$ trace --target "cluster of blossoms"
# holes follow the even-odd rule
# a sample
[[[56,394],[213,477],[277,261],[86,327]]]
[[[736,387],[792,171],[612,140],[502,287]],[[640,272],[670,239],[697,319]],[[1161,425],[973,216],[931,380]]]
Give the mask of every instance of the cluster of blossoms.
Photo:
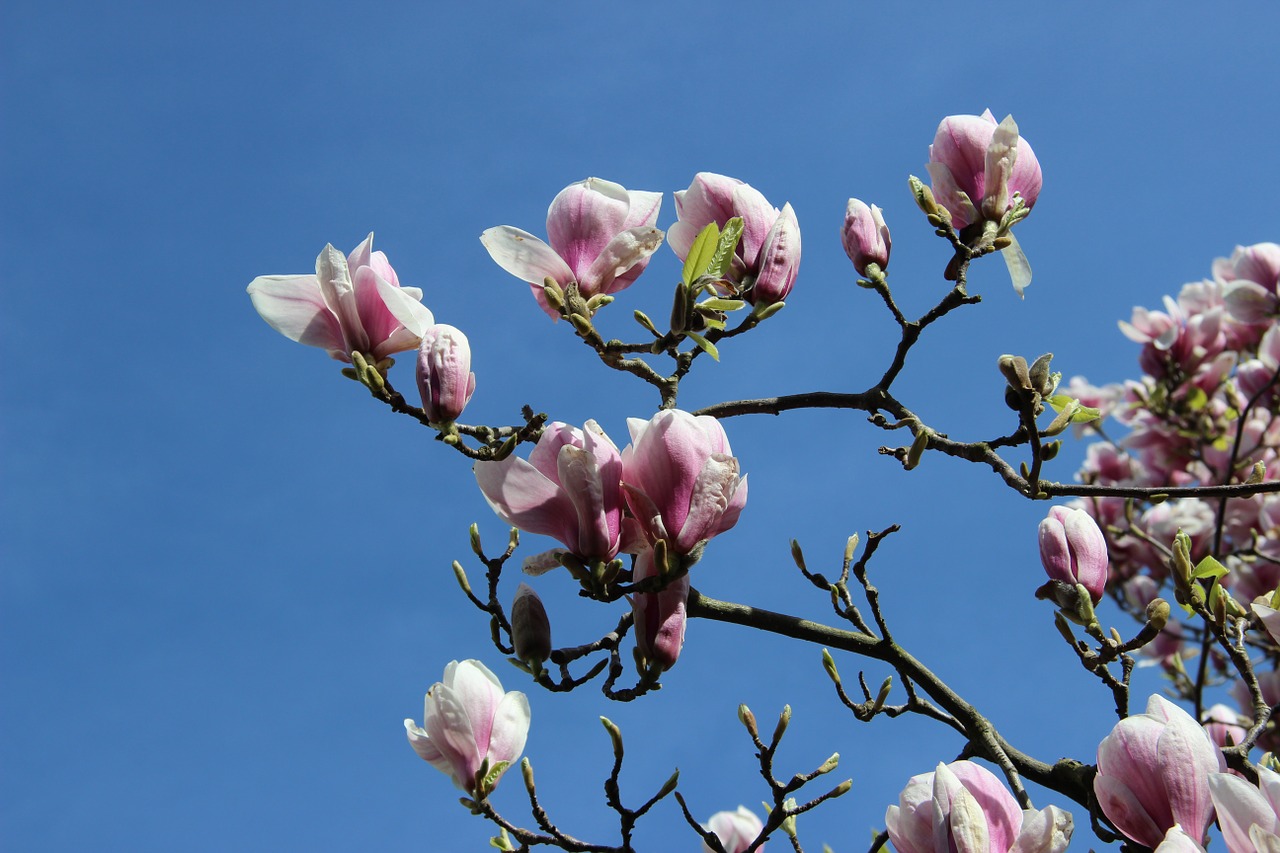
[[[1215,260],[1210,279],[1184,285],[1177,298],[1165,297],[1163,312],[1135,307],[1131,321],[1119,324],[1125,336],[1142,346],[1138,359],[1144,375],[1138,380],[1096,388],[1077,376],[1069,385],[1067,393],[1128,429],[1124,437],[1092,443],[1077,479],[1091,485],[1129,487],[1224,485],[1280,476],[1280,420],[1276,415],[1280,384],[1280,244],[1266,243],[1237,248],[1231,257]],[[1124,608],[1139,614],[1164,589],[1175,585],[1173,543],[1181,532],[1191,565],[1212,557],[1228,570],[1220,583],[1243,612],[1261,597],[1269,597],[1280,584],[1280,496],[1272,493],[1220,501],[1188,497],[1143,504],[1121,497],[1092,497],[1078,503],[1104,530],[1112,562],[1107,590]],[[1189,628],[1172,620],[1149,652],[1176,676],[1185,658],[1199,653]],[[1258,674],[1268,703],[1280,702],[1280,682],[1270,666]],[[1211,663],[1225,671],[1224,661],[1215,653]],[[1263,745],[1280,745],[1280,741],[1268,736]]]
[[[564,567],[591,594],[607,588],[628,596],[641,675],[652,679],[675,664],[684,644],[691,570],[711,540],[735,526],[747,500],[747,481],[720,422],[674,408],[673,392],[656,415],[627,419],[631,442],[621,450],[593,419],[578,427],[526,414],[528,431],[474,455],[476,484],[496,515],[516,529],[552,537],[559,546],[524,559],[529,576]],[[1127,435],[1093,444],[1080,477],[1087,484],[1131,488],[1230,484],[1280,475],[1280,246],[1265,242],[1215,262],[1212,279],[1188,285],[1159,312],[1138,308],[1121,330],[1141,347],[1142,380],[1101,388],[1073,379],[1070,396],[1121,423]],[[562,189],[548,208],[545,241],[512,225],[490,228],[480,239],[496,264],[526,283],[545,314],[567,318],[589,344],[593,314],[639,278],[664,240],[685,265],[684,289],[712,295],[700,325],[672,325],[649,352],[674,351],[687,331],[695,341],[716,313],[751,305],[753,322],[780,308],[795,286],[801,255],[800,228],[790,204],[777,209],[758,191],[739,180],[703,171],[674,196],[677,221],[660,231],[661,196],[591,177]],[[1208,587],[1188,581],[1222,576],[1216,607],[1238,620],[1256,619],[1249,642],[1274,664],[1257,676],[1267,703],[1280,703],[1280,498],[1271,493],[1216,501],[1185,498],[1135,505],[1132,498],[1099,497],[1051,509],[1037,531],[1049,595],[1080,623],[1097,630],[1092,608],[1106,596],[1147,617],[1159,636],[1147,649],[1175,674],[1182,672],[1183,635],[1194,631],[1170,620],[1158,596],[1167,584],[1181,600]],[[1144,713],[1123,718],[1099,745],[1091,799],[1109,823],[1133,842],[1162,851],[1201,851],[1215,817],[1231,853],[1280,850],[1280,776],[1262,767],[1256,784],[1227,770],[1223,749],[1246,739],[1249,721],[1218,704],[1199,722],[1162,696],[1152,696]],[[248,287],[254,306],[267,322],[291,340],[324,349],[371,389],[383,389],[392,354],[414,350],[422,419],[448,440],[497,430],[456,425],[476,389],[468,340],[458,328],[436,323],[417,288],[405,287],[370,236],[347,257],[326,245],[312,275],[258,277]],[[1040,165],[1010,116],[999,123],[989,114],[944,118],[929,150],[930,189],[912,178],[913,193],[932,224],[976,254],[1002,250],[1019,293],[1031,273],[1009,229],[1035,205],[1042,185]],[[965,759],[913,777],[886,815],[887,835],[900,853],[1060,853],[1071,840],[1073,817],[1059,808],[1023,809],[993,773]],[[523,752],[531,719],[527,696],[504,687],[481,662],[453,661],[426,695],[423,723],[404,721],[413,750],[480,802]],[[892,242],[881,208],[849,198],[841,242],[863,284],[884,289]],[[536,675],[552,654],[549,619],[532,586],[521,583],[511,608],[510,636],[517,660]],[[727,851],[763,850],[764,824],[749,809],[715,814],[702,828]],[[526,459],[511,450],[537,437]]]
[[[581,429],[557,422],[548,425],[527,460],[515,456],[475,465],[476,481],[489,504],[505,522],[524,531],[551,536],[565,546],[525,558],[525,572],[536,575],[563,564],[579,579],[614,577],[622,567],[618,554],[634,554],[632,580],[637,583],[656,578],[667,581],[659,591],[638,591],[631,595],[638,649],[644,659],[668,670],[676,661],[684,642],[686,601],[689,589],[688,568],[699,558],[707,541],[735,526],[747,499],[747,478],[742,475],[722,426],[714,418],[665,409],[646,421],[629,419],[632,443],[620,452],[594,420]]]

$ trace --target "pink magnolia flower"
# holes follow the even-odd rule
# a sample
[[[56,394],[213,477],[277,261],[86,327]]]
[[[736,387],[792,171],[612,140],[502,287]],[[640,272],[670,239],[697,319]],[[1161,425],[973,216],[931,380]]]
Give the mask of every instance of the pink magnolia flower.
[[[401,286],[383,251],[372,252],[372,233],[346,258],[328,244],[316,259],[316,275],[258,276],[246,289],[256,310],[268,324],[288,338],[303,344],[325,348],[332,358],[349,363],[354,350],[376,362],[392,354],[417,348],[425,330],[434,322],[431,312],[421,304],[422,290]]]
[[[488,503],[505,522],[527,532],[552,536],[566,546],[567,552],[585,560],[611,560],[624,548],[623,499],[621,483],[623,464],[619,451],[595,421],[588,420],[582,430],[560,422],[549,423],[527,461],[513,455],[496,462],[478,462],[474,469],[477,482]],[[556,549],[525,559],[525,570],[536,574],[556,566],[565,549]]]
[[[761,820],[750,810],[740,805],[735,812],[723,811],[714,814],[702,828],[716,835],[727,853],[743,853],[759,834],[763,827]],[[702,848],[705,853],[711,853],[711,848],[704,843]],[[762,844],[756,849],[763,852],[766,845]]]
[[[443,681],[434,684],[426,694],[423,726],[418,726],[411,718],[404,721],[408,740],[419,756],[449,776],[457,787],[472,794],[476,794],[475,776],[487,760],[490,771],[500,762],[514,763],[523,751],[530,722],[530,710],[526,695],[517,691],[505,692],[498,678],[478,660],[451,661],[445,669]]]
[[[785,299],[794,284],[801,256],[800,228],[789,203],[780,211],[769,203],[759,191],[737,179],[707,172],[697,173],[689,188],[674,194],[678,221],[669,228],[668,243],[682,261],[686,259],[695,238],[709,224],[714,222],[721,228],[734,216],[743,218],[743,229],[728,276],[752,303],[770,304]]]
[[[962,760],[947,764],[939,764],[934,772],[913,776],[899,796],[899,804],[888,808],[885,820],[890,839],[898,853],[1060,853],[1067,848],[1073,829],[1072,815],[1053,806],[1040,810],[1022,810],[997,777],[974,762]]]
[[[1259,782],[1256,787],[1237,775],[1230,773],[1211,773],[1208,777],[1208,785],[1228,853],[1269,853],[1280,848],[1280,775],[1264,767],[1258,767]]]
[[[461,331],[450,325],[436,324],[425,330],[419,349],[416,377],[424,409],[430,423],[443,423],[455,420],[460,416],[475,390],[475,375],[470,371],[471,355],[468,339]]]
[[[887,268],[891,247],[890,231],[884,221],[880,208],[874,205],[869,206],[857,199],[850,198],[847,205],[842,236],[843,247],[859,275],[866,275],[867,264],[875,263],[883,270]]]
[[[1094,790],[1104,815],[1130,839],[1148,847],[1156,847],[1176,823],[1194,839],[1202,841],[1213,814],[1207,775],[1223,768],[1221,753],[1201,726],[1182,709],[1158,695],[1152,695],[1144,714],[1130,716],[1118,723],[1098,747],[1098,772],[1094,781]]]
[[[664,671],[674,666],[683,647],[687,620],[686,610],[690,581],[687,573],[668,583],[665,588],[657,592],[639,592],[631,595],[637,647],[644,659],[659,664]],[[657,576],[653,550],[646,548],[636,558],[632,579],[638,582]]]
[[[623,485],[629,509],[650,542],[664,541],[674,554],[688,555],[703,542],[734,527],[747,499],[747,478],[739,476],[739,466],[720,422],[709,416],[696,416],[676,409],[660,411],[649,420],[627,419],[633,442],[621,453]]]
[[[1091,516],[1082,509],[1059,506],[1050,508],[1047,516],[1040,524],[1038,529],[1040,554],[1043,566],[1051,579],[1086,586],[1095,605],[1101,600],[1107,581],[1108,557],[1106,540],[1101,530]]]
[[[528,232],[508,225],[484,230],[480,240],[497,264],[516,277],[529,283],[534,296],[547,314],[558,319],[560,313],[547,302],[543,288],[545,279],[552,278],[563,287],[575,282],[583,298],[619,292],[634,282],[647,265],[650,256],[662,244],[663,232],[654,227],[661,204],[661,193],[627,190],[617,184],[597,178],[589,178],[566,187],[552,200],[547,217],[548,244]]]
[[[1213,264],[1213,272],[1216,279],[1224,283],[1224,299],[1228,310],[1236,320],[1246,323],[1265,323],[1280,310],[1280,300],[1277,295],[1280,284],[1280,244],[1265,242],[1246,247],[1238,245],[1230,258],[1217,258]]]
[[[948,116],[940,123],[930,150],[927,168],[932,179],[935,198],[950,213],[957,229],[982,220],[999,221],[1012,205],[1012,195],[1020,194],[1027,209],[1034,206],[1042,185],[1041,168],[1029,143],[1019,136],[1018,128],[1011,115],[998,124],[988,109],[980,116],[964,115]]]

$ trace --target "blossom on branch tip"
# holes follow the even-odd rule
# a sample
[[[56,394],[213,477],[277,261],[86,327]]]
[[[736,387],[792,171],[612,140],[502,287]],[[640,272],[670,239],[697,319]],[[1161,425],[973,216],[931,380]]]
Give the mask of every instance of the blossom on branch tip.
[[[880,208],[874,205],[869,206],[857,199],[851,198],[848,202],[841,236],[843,246],[855,269],[861,275],[866,276],[868,264],[876,264],[882,271],[887,268],[891,247],[890,231],[884,221]]]
[[[981,116],[963,115],[948,116],[941,121],[929,151],[928,170],[933,182],[932,191],[937,201],[950,213],[957,229],[984,220],[998,222],[1013,205],[1013,195],[1020,195],[1026,208],[1034,207],[1042,185],[1041,167],[1029,143],[1021,137],[1011,115],[998,124],[988,109]]]
[[[588,421],[581,430],[559,421],[547,425],[527,461],[513,455],[499,461],[478,461],[473,471],[486,501],[505,522],[526,532],[551,536],[561,542],[569,553],[583,560],[612,560],[624,547],[624,503],[621,484],[623,465],[619,451],[595,421]],[[525,569],[534,573],[557,566],[560,550],[525,558]]]
[[[589,177],[565,188],[551,201],[546,222],[548,242],[513,226],[499,226],[485,230],[480,239],[494,261],[506,271],[529,284],[535,298],[548,315],[558,319],[560,312],[547,301],[543,283],[550,278],[563,288],[574,282],[583,298],[620,292],[634,282],[662,242],[664,234],[655,225],[661,205],[661,193],[627,190],[616,183]]]
[[[451,777],[457,787],[473,795],[482,796],[489,792],[476,790],[476,775],[486,764],[490,772],[497,770],[500,763],[513,764],[523,751],[530,723],[530,708],[525,694],[517,691],[505,692],[498,678],[478,660],[451,661],[445,669],[443,681],[433,685],[426,694],[423,726],[418,726],[411,718],[404,721],[408,740],[420,757]]]
[[[1119,722],[1098,746],[1098,769],[1093,788],[1102,812],[1127,837],[1147,847],[1156,847],[1176,823],[1194,840],[1202,841],[1214,812],[1207,776],[1224,768],[1222,755],[1203,728],[1184,710],[1158,695],[1151,695],[1144,714],[1132,715]]]
[[[471,354],[468,340],[461,331],[450,325],[438,324],[429,327],[424,333],[419,348],[416,376],[424,410],[431,424],[454,421],[460,416],[475,390],[475,374],[470,370]]]
[[[621,453],[623,487],[629,508],[650,543],[664,542],[669,552],[688,556],[701,544],[735,525],[747,499],[747,482],[733,453],[722,425],[714,418],[672,409],[658,412],[648,421],[627,419],[632,441]]]
[[[1265,242],[1246,247],[1237,246],[1231,257],[1216,259],[1212,267],[1215,279],[1223,283],[1223,298],[1227,309],[1235,320],[1244,323],[1266,323],[1280,311],[1280,244]]]
[[[1047,517],[1040,522],[1038,530],[1040,555],[1044,569],[1051,579],[1073,584],[1082,584],[1088,590],[1094,605],[1101,601],[1107,581],[1108,559],[1106,539],[1094,519],[1082,509],[1059,506],[1050,508]]]
[[[329,244],[317,256],[315,275],[259,276],[246,289],[256,310],[268,324],[288,338],[306,345],[325,348],[332,358],[350,363],[352,352],[359,352],[376,363],[392,354],[417,348],[426,329],[434,322],[431,311],[421,304],[421,289],[401,286],[383,251],[372,252],[372,233],[346,258]]]
[[[743,853],[759,834],[763,827],[761,820],[750,810],[740,805],[736,811],[721,811],[712,816],[702,827],[706,831],[713,833],[718,837],[726,853]],[[711,848],[704,842],[702,849],[705,853],[711,853]],[[766,845],[762,844],[755,850],[764,851]]]
[[[979,765],[965,759],[948,764],[939,764],[934,772],[913,776],[899,796],[899,804],[888,808],[885,819],[889,836],[897,853],[1060,853],[1066,849],[1073,831],[1072,815],[1053,806],[1040,810],[1021,810],[1016,801],[996,776]]]
[[[769,203],[760,192],[740,180],[708,172],[697,173],[689,188],[674,193],[678,221],[669,228],[667,238],[670,246],[682,262],[686,259],[696,237],[712,221],[722,229],[731,217],[741,217],[743,228],[727,278],[740,289],[747,300],[759,304],[771,304],[785,299],[794,284],[801,257],[801,238],[797,219],[789,203],[780,211]]]

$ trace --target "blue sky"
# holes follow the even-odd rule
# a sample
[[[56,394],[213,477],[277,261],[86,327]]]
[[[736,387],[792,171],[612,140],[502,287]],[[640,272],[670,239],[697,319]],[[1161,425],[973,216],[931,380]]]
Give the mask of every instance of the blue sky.
[[[1207,273],[1213,257],[1278,234],[1277,12],[1273,4],[1105,3],[1004,6],[814,3],[784,14],[778,4],[398,3],[12,3],[0,35],[0,187],[9,284],[0,318],[3,450],[0,454],[0,844],[11,850],[480,850],[489,832],[457,804],[450,782],[412,755],[400,726],[450,659],[480,657],[533,703],[529,754],[551,815],[573,835],[609,839],[601,786],[610,758],[599,714],[619,722],[630,747],[623,797],[642,801],[679,765],[686,797],[699,816],[763,799],[735,708],[746,701],[764,721],[790,702],[795,721],[780,760],[785,771],[809,770],[837,750],[853,792],[800,820],[807,849],[862,850],[906,779],[956,755],[956,738],[925,720],[853,721],[830,692],[816,648],[698,621],[662,692],[625,706],[589,692],[552,696],[527,683],[489,646],[485,621],[458,594],[448,564],[468,556],[466,526],[477,520],[488,541],[505,537],[462,459],[374,403],[321,352],[282,339],[253,313],[243,289],[256,274],[305,273],[326,241],[348,251],[369,232],[437,316],[471,336],[479,385],[467,419],[506,424],[524,402],[571,423],[594,417],[623,444],[626,417],[648,417],[657,403],[646,387],[605,369],[486,256],[476,237],[488,226],[510,223],[542,235],[547,203],[564,185],[591,175],[666,194],[659,227],[675,219],[670,195],[703,169],[746,179],[776,204],[793,203],[804,235],[805,258],[787,310],[697,370],[682,392],[682,406],[814,389],[864,390],[881,374],[893,328],[873,296],[857,289],[836,235],[847,197],[881,205],[895,237],[890,280],[908,313],[920,313],[944,292],[945,247],[926,229],[906,190],[943,115],[1011,111],[1042,162],[1046,187],[1019,235],[1037,274],[1024,302],[1016,298],[998,261],[974,271],[983,301],[927,336],[902,377],[901,397],[936,426],[964,438],[1010,429],[994,361],[1002,353],[1056,353],[1055,367],[1103,383],[1135,374],[1135,353],[1114,322]],[[938,457],[907,474],[874,452],[886,439],[854,414],[795,413],[730,421],[727,432],[753,485],[740,527],[715,541],[692,581],[710,595],[821,618],[827,603],[791,569],[787,540],[800,538],[814,568],[836,563],[848,533],[903,524],[873,565],[897,637],[987,712],[1016,744],[1041,758],[1089,757],[1113,721],[1107,692],[1076,670],[1034,588],[1041,583],[1033,528],[1044,511],[1003,490],[989,473]],[[665,312],[680,267],[666,248],[602,322],[612,334],[631,336],[630,311]],[[618,614],[578,600],[565,577],[539,579],[560,644],[589,640]],[[642,850],[698,849],[670,803],[645,826]],[[496,794],[501,810],[529,823],[517,776]],[[1068,480],[1083,451],[1074,446],[1047,473]],[[407,359],[391,379],[411,389]],[[1148,670],[1135,693],[1156,689]]]

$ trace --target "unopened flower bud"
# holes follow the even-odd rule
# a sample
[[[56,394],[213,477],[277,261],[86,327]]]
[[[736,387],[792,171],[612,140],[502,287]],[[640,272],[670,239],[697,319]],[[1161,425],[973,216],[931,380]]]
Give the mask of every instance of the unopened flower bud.
[[[511,611],[511,635],[516,657],[525,662],[535,661],[540,663],[548,659],[551,652],[551,631],[548,617],[539,596],[528,584],[522,583],[518,587]]]
[[[1170,605],[1163,598],[1156,598],[1147,605],[1145,614],[1148,623],[1157,631],[1163,630],[1168,621],[1171,610]]]
[[[1084,510],[1058,506],[1051,508],[1047,516],[1039,525],[1039,546],[1043,566],[1050,579],[1083,585],[1094,604],[1100,601],[1107,582],[1109,562],[1105,537],[1095,521]]]
[[[874,205],[869,206],[860,200],[851,198],[848,202],[841,236],[845,251],[860,275],[869,276],[868,265],[874,263],[882,270],[886,268],[889,260],[891,245],[890,231],[884,221],[880,208]]]
[[[475,390],[475,374],[470,371],[471,353],[468,340],[460,330],[445,324],[438,324],[427,328],[418,351],[417,380],[423,407],[429,421],[434,424],[454,421],[460,416]]]

